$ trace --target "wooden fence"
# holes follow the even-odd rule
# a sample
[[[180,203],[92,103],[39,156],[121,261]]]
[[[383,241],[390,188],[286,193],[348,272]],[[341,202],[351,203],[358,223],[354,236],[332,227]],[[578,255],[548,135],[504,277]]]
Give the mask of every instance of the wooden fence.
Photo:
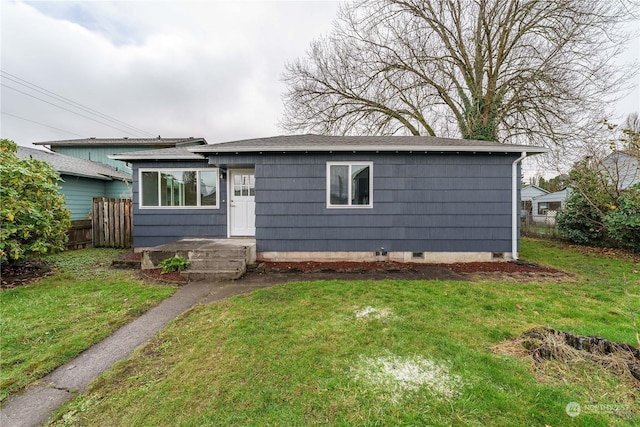
[[[66,249],[80,249],[92,247],[92,222],[90,218],[85,220],[72,220],[72,224],[67,233],[68,237],[68,241],[65,245]]]
[[[92,220],[93,226],[93,247],[100,247],[129,248],[132,246],[132,203],[131,199],[104,198],[93,198]]]

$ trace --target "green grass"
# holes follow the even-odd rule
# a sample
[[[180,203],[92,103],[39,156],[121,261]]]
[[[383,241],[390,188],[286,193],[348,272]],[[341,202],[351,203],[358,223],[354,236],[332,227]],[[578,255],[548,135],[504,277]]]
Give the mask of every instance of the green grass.
[[[56,266],[56,274],[28,285],[0,292],[0,307],[2,314],[0,318],[0,350],[1,354],[0,371],[0,400],[4,400],[8,394],[22,389],[109,335],[160,302],[174,291],[172,287],[148,285],[136,279],[132,272],[112,270],[108,268],[112,261],[122,255],[122,251],[110,249],[90,249],[65,252],[45,259]]]
[[[306,282],[273,287],[204,306],[199,306],[177,319],[146,346],[93,383],[89,392],[75,399],[57,414],[55,425],[172,426],[244,425],[255,426],[305,425],[476,425],[480,426],[547,425],[638,425],[640,418],[637,407],[638,392],[628,382],[585,362],[566,366],[552,361],[536,372],[529,361],[493,352],[490,348],[534,326],[543,325],[635,344],[634,330],[627,310],[632,303],[639,312],[638,300],[626,297],[623,288],[640,295],[638,264],[628,259],[596,257],[544,241],[524,240],[522,250],[524,258],[579,273],[574,280],[557,283],[381,281],[346,281]],[[389,382],[374,375],[385,360],[398,370],[411,361],[413,369],[406,381]],[[570,418],[564,409],[569,402],[579,402],[584,410],[578,417]],[[441,372],[438,384],[414,381],[428,373]],[[358,316],[373,307],[382,316]],[[438,390],[441,383],[450,387],[450,394]]]

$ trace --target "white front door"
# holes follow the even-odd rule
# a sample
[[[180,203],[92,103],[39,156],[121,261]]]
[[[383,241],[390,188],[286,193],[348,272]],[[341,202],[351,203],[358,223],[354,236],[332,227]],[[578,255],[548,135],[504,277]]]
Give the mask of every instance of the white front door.
[[[255,175],[253,170],[229,170],[229,212],[230,236],[255,236]]]

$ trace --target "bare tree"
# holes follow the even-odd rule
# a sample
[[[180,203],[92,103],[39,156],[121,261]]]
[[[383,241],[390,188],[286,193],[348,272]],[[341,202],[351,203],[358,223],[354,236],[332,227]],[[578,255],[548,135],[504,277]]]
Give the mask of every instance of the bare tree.
[[[622,124],[622,131],[625,136],[622,141],[626,143],[626,149],[631,153],[640,159],[640,116],[638,112],[633,112],[628,115]]]
[[[329,36],[313,42],[306,58],[288,64],[283,79],[287,86],[284,118],[280,124],[288,131],[308,131],[333,134],[399,134],[455,136],[471,139],[529,143],[550,146],[576,140],[580,134],[593,128],[594,119],[602,120],[608,102],[629,88],[634,67],[622,68],[612,60],[621,53],[629,36],[622,24],[638,10],[632,3],[638,0],[363,0],[341,5],[333,31]]]

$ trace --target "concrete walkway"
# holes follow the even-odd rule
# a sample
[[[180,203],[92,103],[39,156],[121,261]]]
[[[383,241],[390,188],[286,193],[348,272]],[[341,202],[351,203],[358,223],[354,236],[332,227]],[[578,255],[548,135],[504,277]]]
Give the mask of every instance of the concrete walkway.
[[[131,323],[124,326],[109,337],[90,348],[71,361],[57,369],[39,381],[39,385],[31,387],[23,393],[11,396],[0,410],[0,427],[33,427],[40,426],[48,420],[57,409],[80,392],[84,392],[91,381],[118,361],[129,357],[135,349],[143,345],[170,321],[196,304],[211,302],[272,285],[254,283],[244,284],[240,282],[225,282],[215,283],[191,282],[181,288],[173,295]]]

